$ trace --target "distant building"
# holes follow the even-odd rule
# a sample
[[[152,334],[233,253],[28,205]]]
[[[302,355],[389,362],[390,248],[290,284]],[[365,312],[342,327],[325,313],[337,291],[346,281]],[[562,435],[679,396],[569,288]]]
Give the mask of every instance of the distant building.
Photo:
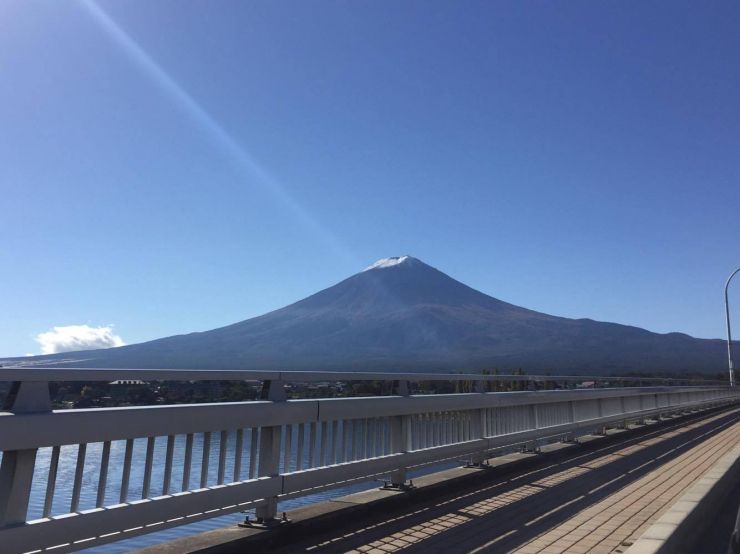
[[[145,385],[146,383],[145,381],[139,380],[130,379],[128,380],[116,380],[109,383],[109,385]]]

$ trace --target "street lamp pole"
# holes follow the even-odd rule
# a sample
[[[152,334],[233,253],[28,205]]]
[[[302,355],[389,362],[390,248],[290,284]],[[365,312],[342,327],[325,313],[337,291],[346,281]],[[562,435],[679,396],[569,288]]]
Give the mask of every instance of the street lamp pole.
[[[734,387],[735,385],[732,354],[732,343],[731,332],[730,317],[728,293],[729,285],[732,279],[740,271],[740,267],[731,274],[727,280],[724,291],[725,297],[726,316],[727,336],[727,342],[728,360],[729,372],[730,386]]]

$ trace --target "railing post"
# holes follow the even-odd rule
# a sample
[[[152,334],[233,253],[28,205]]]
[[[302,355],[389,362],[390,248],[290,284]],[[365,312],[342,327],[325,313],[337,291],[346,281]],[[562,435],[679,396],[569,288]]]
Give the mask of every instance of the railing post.
[[[29,449],[25,450],[9,451],[4,452],[0,469],[0,527],[17,524],[22,524],[26,522],[36,456],[38,449]],[[9,411],[15,413],[47,412],[51,410],[48,382],[13,382],[3,406],[3,411]]]
[[[626,401],[624,396],[620,396],[620,406],[621,414],[625,416],[625,417],[620,424],[622,429],[627,429],[628,427],[628,423],[626,407]]]
[[[639,411],[641,412],[645,410],[645,395],[643,394],[638,395],[639,401]],[[644,414],[640,414],[639,418],[636,421],[637,424],[643,426],[647,424],[647,419]]]
[[[572,423],[576,423],[576,412],[575,401],[571,401],[569,402],[570,414],[570,422]]]
[[[540,428],[539,414],[538,405],[533,403],[531,407],[532,413],[532,420],[535,430]],[[531,451],[535,453],[540,453],[540,446],[539,441],[536,439],[531,442]]]
[[[481,408],[475,411],[475,414],[472,419],[471,432],[471,440],[477,440],[487,437],[488,431],[486,428],[486,408]],[[482,467],[486,457],[486,450],[481,450],[472,454],[467,465],[470,467]],[[482,381],[477,381],[476,383],[475,392],[483,394],[485,393],[484,382]]]
[[[597,398],[597,416],[600,420],[603,416],[603,405],[602,398]],[[595,431],[594,435],[606,435],[606,426],[602,425],[597,429]]]
[[[259,445],[258,477],[274,477],[279,475],[281,446],[281,425],[260,428]],[[277,511],[278,497],[268,497],[265,502],[256,508],[255,513],[258,524],[268,525],[277,522]],[[267,381],[263,383],[260,399],[276,402],[286,401],[286,397],[282,381]]]
[[[390,447],[391,453],[403,453],[409,451],[411,447],[411,416],[405,415],[395,416],[390,418]],[[403,490],[408,488],[406,481],[406,468],[399,468],[391,473],[390,478],[390,486],[395,489],[399,489]],[[409,396],[409,387],[407,381],[393,381],[392,393],[401,396]]]
[[[576,423],[576,412],[575,401],[568,401],[568,415],[570,423]],[[562,442],[571,443],[576,443],[577,441],[574,436],[573,432],[567,432],[563,437]]]

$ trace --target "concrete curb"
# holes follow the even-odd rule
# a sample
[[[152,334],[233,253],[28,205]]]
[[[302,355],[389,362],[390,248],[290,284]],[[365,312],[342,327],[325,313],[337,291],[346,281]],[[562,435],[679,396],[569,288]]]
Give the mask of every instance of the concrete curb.
[[[627,550],[625,554],[678,554],[696,552],[699,546],[695,544],[696,540],[711,523],[724,501],[727,495],[740,482],[740,444],[736,444],[734,448],[716,463],[661,517]]]

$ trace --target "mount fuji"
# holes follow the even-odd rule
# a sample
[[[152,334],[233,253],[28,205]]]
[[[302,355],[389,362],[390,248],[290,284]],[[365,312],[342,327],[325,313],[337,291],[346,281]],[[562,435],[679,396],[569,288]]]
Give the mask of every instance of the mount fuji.
[[[472,289],[410,255],[383,259],[341,282],[293,304],[264,315],[213,330],[170,337],[117,348],[0,360],[3,364],[85,367],[334,370],[421,370],[432,371],[495,368],[506,370],[522,368],[529,372],[592,373],[614,373],[630,371],[720,371],[725,367],[722,341],[698,339],[679,333],[659,334],[635,327],[586,319],[571,319],[549,315],[507,303]]]

